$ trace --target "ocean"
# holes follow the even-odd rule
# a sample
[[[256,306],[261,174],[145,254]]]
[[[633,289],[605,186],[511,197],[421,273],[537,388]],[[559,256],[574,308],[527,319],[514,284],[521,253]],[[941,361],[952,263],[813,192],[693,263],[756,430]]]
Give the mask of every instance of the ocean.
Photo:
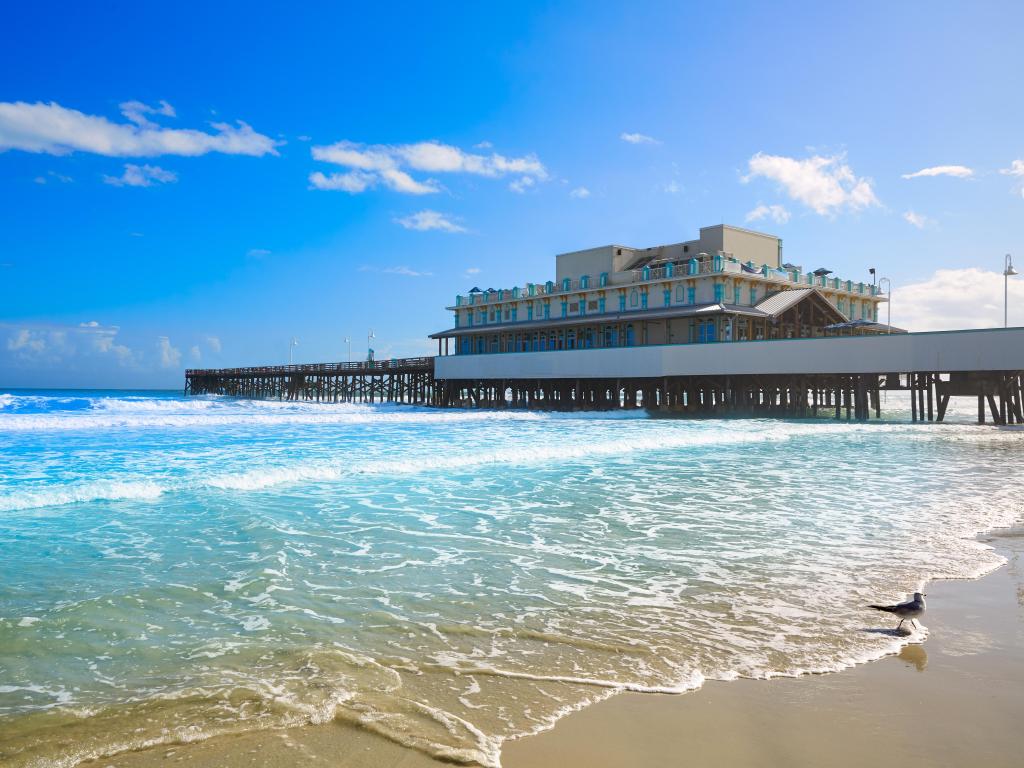
[[[64,766],[149,745],[181,743],[242,731],[347,720],[432,756],[494,767],[505,741],[549,728],[563,715],[621,691],[686,692],[707,681],[833,671],[895,652],[911,639],[888,633],[894,623],[865,607],[868,603],[902,598],[929,579],[976,577],[1002,562],[975,534],[1022,519],[1022,430],[972,425],[974,403],[953,406],[949,424],[911,424],[906,405],[892,395],[881,422],[651,419],[640,412],[570,414],[184,398],[173,392],[0,390],[0,763],[15,766]]]

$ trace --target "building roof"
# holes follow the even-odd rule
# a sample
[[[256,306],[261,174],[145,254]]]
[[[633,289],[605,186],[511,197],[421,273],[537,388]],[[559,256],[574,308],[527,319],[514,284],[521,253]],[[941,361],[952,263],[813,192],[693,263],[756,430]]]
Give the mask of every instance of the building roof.
[[[801,301],[810,294],[815,293],[815,289],[809,287],[781,291],[768,295],[757,303],[755,307],[765,313],[774,316],[782,313]]]

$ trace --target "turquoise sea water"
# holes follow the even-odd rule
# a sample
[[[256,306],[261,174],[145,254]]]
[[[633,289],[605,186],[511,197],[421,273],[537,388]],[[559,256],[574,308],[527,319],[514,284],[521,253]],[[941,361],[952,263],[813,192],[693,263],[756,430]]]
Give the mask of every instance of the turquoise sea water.
[[[981,529],[1013,523],[1022,514],[1024,432],[967,424],[913,425],[897,402],[884,422],[648,419],[642,413],[605,415],[472,411],[181,398],[174,393],[9,391],[0,395],[0,763],[62,767],[144,745],[188,741],[240,730],[348,719],[426,753],[496,767],[503,741],[549,727],[563,714],[622,690],[685,691],[708,680],[834,670],[891,652],[907,640],[868,630],[889,625],[864,604],[903,596],[928,578],[976,575],[999,561],[971,537]]]

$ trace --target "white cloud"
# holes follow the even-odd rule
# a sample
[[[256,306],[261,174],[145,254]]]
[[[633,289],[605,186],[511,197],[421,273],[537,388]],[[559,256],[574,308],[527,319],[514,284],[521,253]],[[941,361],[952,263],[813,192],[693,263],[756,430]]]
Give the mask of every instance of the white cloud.
[[[385,273],[401,275],[411,277],[416,277],[431,276],[432,272],[421,271],[417,271],[405,266],[400,265],[385,268],[381,271]]]
[[[915,172],[901,175],[903,179],[911,179],[921,177],[950,176],[958,178],[967,178],[972,176],[974,172],[971,168],[960,165],[948,165],[925,168]]]
[[[1012,161],[1010,168],[1000,169],[1000,173],[1004,175],[1020,176],[1024,176],[1024,160],[1016,159]]]
[[[125,164],[123,174],[119,177],[104,175],[103,179],[105,183],[117,186],[150,187],[155,183],[172,183],[178,180],[177,175],[158,166],[145,165]]]
[[[591,194],[590,190],[583,186],[578,187],[570,191],[569,196],[576,199],[584,199],[590,196]]]
[[[351,169],[345,173],[326,175],[318,171],[309,176],[313,188],[329,190],[340,190],[356,194],[380,184],[395,191],[407,194],[429,194],[441,191],[441,186],[433,179],[419,180],[410,175],[409,171],[429,173],[462,173],[494,178],[515,174],[523,177],[509,186],[523,188],[548,178],[547,170],[534,154],[511,158],[495,153],[486,155],[467,152],[457,147],[433,141],[399,145],[366,145],[345,140],[329,145],[311,147],[311,154],[314,160],[338,165]]]
[[[154,124],[145,117],[147,114],[171,117],[176,117],[176,113],[173,107],[162,99],[157,107],[152,107],[141,102],[137,101],[124,102],[119,105],[123,115],[132,122],[140,125],[149,126]]]
[[[893,325],[915,331],[923,331],[1002,326],[1004,278],[1001,271],[989,271],[976,268],[938,270],[927,280],[903,286],[894,286],[892,307]],[[1024,325],[1024,279],[1011,277],[1008,282],[1010,318],[1010,325]],[[886,314],[885,305],[880,308],[880,318]]]
[[[235,125],[224,123],[211,123],[214,133],[191,129],[168,129],[150,122],[145,115],[173,115],[173,109],[163,101],[157,109],[135,102],[122,104],[122,112],[130,122],[115,123],[102,116],[90,115],[54,103],[0,102],[0,152],[10,149],[59,155],[80,151],[115,157],[143,157],[163,155],[196,156],[212,152],[250,156],[277,155],[275,147],[281,143],[256,132],[242,120]]]
[[[481,269],[477,267],[470,267],[465,270],[464,274],[466,277],[476,275],[481,273]]]
[[[257,259],[261,259],[267,257],[273,253],[269,249],[259,248],[253,248],[246,252],[247,257]]]
[[[1004,169],[1000,169],[1000,174],[1012,176],[1023,179],[1013,189],[1018,192],[1024,197],[1024,160],[1019,159],[1015,159],[1009,168]]]
[[[193,345],[190,349],[190,355],[191,359],[195,362],[201,361],[202,355],[201,351],[198,345]]]
[[[768,218],[779,224],[785,224],[790,220],[791,216],[790,212],[782,205],[766,205],[759,203],[755,208],[746,214],[745,221],[750,222],[762,220]]]
[[[221,341],[219,337],[213,336],[207,336],[205,340],[208,347],[212,351],[216,353],[220,353],[222,349],[222,345]]]
[[[512,181],[509,185],[509,190],[522,194],[535,185],[535,181],[534,177],[524,176],[516,180]]]
[[[871,179],[856,176],[846,162],[843,154],[830,157],[815,156],[805,159],[768,155],[758,152],[749,161],[749,174],[741,179],[745,184],[753,178],[760,176],[776,181],[792,199],[799,201],[821,215],[832,216],[842,209],[859,210],[880,204],[873,192]]]
[[[429,210],[423,210],[402,218],[397,218],[393,221],[405,228],[419,231],[438,230],[453,233],[467,232],[465,228],[454,222],[440,212]]]
[[[179,349],[173,347],[168,337],[164,336],[158,337],[156,345],[159,357],[159,363],[162,368],[175,368],[181,365],[181,353]]]
[[[911,210],[908,210],[901,215],[903,219],[918,229],[923,229],[932,222],[930,218],[922,214],[917,213]]]
[[[677,181],[673,180],[663,185],[663,191],[669,194],[677,194],[682,191],[683,187]]]
[[[337,191],[344,191],[354,194],[359,193],[374,185],[377,180],[375,176],[359,171],[352,171],[344,173],[335,173],[328,175],[318,171],[310,174],[308,178],[312,187],[320,190]]]
[[[620,135],[620,139],[628,143],[635,144],[660,144],[661,142],[650,136],[639,133],[632,133],[624,132]]]

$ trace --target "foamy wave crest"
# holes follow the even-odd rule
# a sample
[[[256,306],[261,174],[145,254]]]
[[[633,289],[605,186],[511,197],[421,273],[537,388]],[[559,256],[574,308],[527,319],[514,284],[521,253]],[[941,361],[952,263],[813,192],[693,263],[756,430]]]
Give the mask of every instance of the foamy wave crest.
[[[124,481],[116,480],[102,480],[71,485],[50,487],[45,489],[38,489],[18,491],[0,496],[0,512],[7,512],[96,501],[139,500],[144,501],[153,501],[166,492],[167,488],[153,481],[141,480]]]

